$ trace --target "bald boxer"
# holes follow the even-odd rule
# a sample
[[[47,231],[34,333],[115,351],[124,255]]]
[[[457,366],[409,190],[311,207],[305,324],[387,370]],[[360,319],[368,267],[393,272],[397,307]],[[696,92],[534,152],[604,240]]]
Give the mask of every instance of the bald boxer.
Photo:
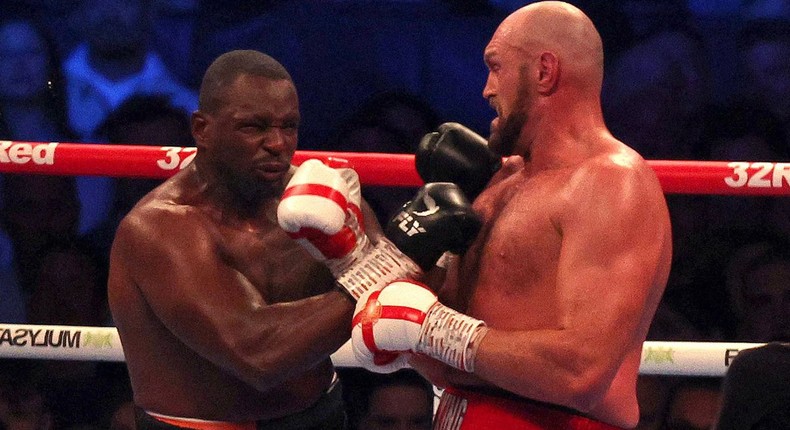
[[[467,253],[450,261],[444,282],[431,290],[417,282],[400,280],[361,297],[355,312],[352,340],[355,354],[368,368],[387,367],[375,358],[394,351],[412,356],[409,363],[436,384],[446,388],[437,413],[435,429],[606,429],[635,427],[639,418],[636,383],[643,341],[665,286],[670,268],[672,241],[666,201],[656,176],[640,155],[610,134],[603,120],[600,97],[603,75],[603,53],[600,35],[588,17],[576,7],[558,1],[535,2],[514,12],[501,23],[483,53],[489,72],[483,95],[498,114],[491,124],[489,148],[507,159],[473,203],[473,208],[483,219],[483,227]]]
[[[111,252],[109,297],[112,314],[120,334],[134,394],[138,428],[259,429],[344,429],[345,418],[329,355],[348,340],[354,301],[338,288],[329,269],[284,232],[277,223],[277,207],[295,168],[290,164],[296,148],[300,117],[297,91],[286,69],[271,57],[255,51],[233,51],[218,57],[207,70],[200,89],[199,108],[192,116],[192,130],[198,149],[193,162],[142,199],[120,224]],[[357,200],[359,219],[376,220],[368,205]],[[365,224],[364,233],[374,241],[381,228],[373,221]]]

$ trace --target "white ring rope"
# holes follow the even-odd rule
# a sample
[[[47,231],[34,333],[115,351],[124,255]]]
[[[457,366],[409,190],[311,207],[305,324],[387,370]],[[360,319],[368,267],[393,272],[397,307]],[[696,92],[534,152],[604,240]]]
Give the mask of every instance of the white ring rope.
[[[58,360],[101,361],[124,362],[124,356],[118,332],[115,327],[91,327],[79,326],[0,324],[0,358],[16,358]],[[646,341],[643,345],[640,374],[648,375],[699,376],[723,376],[733,358],[742,350],[761,346],[763,343]],[[332,362],[339,367],[360,367],[351,352],[350,343],[347,343],[332,355]]]

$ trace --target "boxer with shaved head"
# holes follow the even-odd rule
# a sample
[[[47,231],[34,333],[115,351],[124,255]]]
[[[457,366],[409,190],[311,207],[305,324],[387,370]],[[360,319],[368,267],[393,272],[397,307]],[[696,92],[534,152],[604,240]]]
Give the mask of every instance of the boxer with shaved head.
[[[482,228],[466,254],[449,259],[444,283],[427,286],[415,281],[400,280],[363,296],[356,305],[352,338],[355,354],[371,370],[390,371],[392,367],[381,357],[399,355],[389,361],[399,363],[407,355],[412,366],[438,385],[446,388],[437,413],[435,429],[596,429],[633,428],[640,418],[635,390],[642,345],[665,286],[670,268],[672,238],[666,202],[656,175],[639,154],[609,133],[602,114],[600,98],[603,75],[603,52],[600,35],[589,18],[579,9],[564,2],[546,1],[527,5],[511,14],[499,25],[483,54],[489,73],[482,93],[496,112],[488,142],[489,149],[506,160],[475,199],[472,207],[482,218]],[[457,157],[461,146],[443,150]]]

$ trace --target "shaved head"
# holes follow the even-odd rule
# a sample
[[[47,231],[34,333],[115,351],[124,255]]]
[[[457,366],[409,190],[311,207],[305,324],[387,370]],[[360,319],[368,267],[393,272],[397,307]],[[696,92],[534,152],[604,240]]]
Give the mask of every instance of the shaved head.
[[[565,124],[587,123],[580,129],[589,129],[604,124],[600,101],[603,79],[603,50],[601,38],[593,23],[579,8],[561,1],[540,1],[521,8],[511,14],[499,25],[484,52],[484,60],[490,71],[482,95],[497,112],[497,117],[492,121],[488,147],[502,155],[519,154],[528,157],[538,133]]]
[[[292,82],[292,78],[283,65],[269,55],[253,50],[235,50],[220,55],[208,68],[202,81],[199,93],[198,108],[205,112],[215,112],[222,103],[222,98],[227,87],[240,76],[245,75],[264,77],[273,80],[286,80]]]
[[[561,62],[564,77],[572,80],[574,84],[592,89],[599,94],[603,76],[603,48],[601,38],[592,21],[578,8],[565,2],[555,1],[543,1],[524,6],[513,13],[502,22],[496,32],[494,37],[501,37],[504,43],[527,52],[538,54],[543,51],[553,52]]]

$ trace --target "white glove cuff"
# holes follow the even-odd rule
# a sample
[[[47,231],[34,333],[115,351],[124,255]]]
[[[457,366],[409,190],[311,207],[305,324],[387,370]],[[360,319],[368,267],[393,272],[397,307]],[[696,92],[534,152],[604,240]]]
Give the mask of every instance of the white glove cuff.
[[[354,264],[346,266],[347,270],[336,276],[336,283],[350,294],[355,301],[369,290],[378,290],[398,279],[413,278],[420,276],[422,272],[418,265],[400,251],[388,240],[382,237],[379,243],[366,252],[353,252],[362,258],[355,258]]]
[[[437,302],[428,312],[422,326],[422,330],[415,351],[429,356],[461,370],[472,373],[474,369],[475,356],[479,342],[485,333],[485,323],[482,321],[456,311]]]

